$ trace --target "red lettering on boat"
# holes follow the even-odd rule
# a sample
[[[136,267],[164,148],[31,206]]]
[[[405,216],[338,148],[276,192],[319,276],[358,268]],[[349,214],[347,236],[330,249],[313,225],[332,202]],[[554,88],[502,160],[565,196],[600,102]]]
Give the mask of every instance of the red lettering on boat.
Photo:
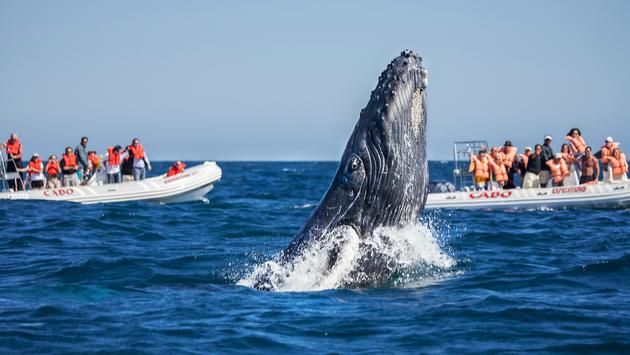
[[[512,193],[511,191],[493,191],[489,193],[484,191],[485,192],[479,192],[475,193],[475,192],[469,194],[469,198],[474,199],[489,199],[506,198],[510,197]]]

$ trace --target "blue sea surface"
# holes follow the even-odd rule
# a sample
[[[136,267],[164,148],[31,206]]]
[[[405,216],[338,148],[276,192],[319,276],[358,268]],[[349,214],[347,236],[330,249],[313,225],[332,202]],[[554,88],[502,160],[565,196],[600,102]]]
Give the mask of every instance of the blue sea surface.
[[[452,266],[415,273],[378,288],[287,292],[263,292],[236,284],[286,246],[320,200],[335,172],[337,162],[220,162],[224,177],[207,196],[209,201],[167,205],[138,202],[100,205],[26,201],[0,201],[0,353],[96,352],[169,353],[389,353],[532,352],[630,352],[630,211],[569,210],[528,212],[438,211],[425,214],[421,222],[429,226],[442,254],[453,260]],[[432,179],[449,179],[453,165],[432,161],[430,169]],[[166,171],[167,163],[155,164],[156,172]]]

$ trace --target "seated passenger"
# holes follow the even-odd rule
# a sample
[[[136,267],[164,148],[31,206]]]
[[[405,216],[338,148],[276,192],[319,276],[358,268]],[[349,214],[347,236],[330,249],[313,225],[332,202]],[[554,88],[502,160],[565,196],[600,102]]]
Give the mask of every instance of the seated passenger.
[[[540,187],[540,178],[539,176],[542,170],[543,163],[542,160],[542,146],[539,144],[535,144],[535,151],[528,157],[526,171],[523,183],[523,188],[536,188]]]
[[[96,153],[96,151],[88,151],[87,156],[88,165],[86,171],[86,176],[85,181],[89,180],[100,168],[101,164],[100,165],[100,160]]]
[[[76,156],[73,152],[71,147],[67,147],[61,161],[61,166],[63,173],[63,185],[66,187],[75,186],[79,186],[80,182],[77,173],[79,167]]]
[[[549,167],[552,178],[552,186],[563,186],[564,179],[569,176],[569,170],[563,158],[561,153],[557,153],[552,160],[547,161],[546,163]]]
[[[490,160],[485,149],[479,150],[479,155],[470,154],[470,161],[469,172],[474,174],[475,188],[478,190],[484,190],[489,179],[489,162]]]
[[[60,178],[61,170],[59,163],[55,155],[51,155],[46,165],[46,171],[48,178],[46,188],[61,188],[61,182]]]
[[[107,147],[108,154],[105,159],[106,165],[108,183],[121,183],[121,162],[129,157],[129,153],[126,151],[121,153],[122,148],[119,144],[114,147]]]
[[[592,148],[588,145],[585,150],[584,155],[580,158],[581,170],[580,184],[596,184],[597,182],[600,171],[599,170],[599,164],[596,158],[592,154]]]
[[[572,128],[565,138],[567,140],[570,142],[570,150],[572,154],[583,154],[587,145],[581,134],[581,131],[577,128]]]
[[[27,171],[29,177],[30,185],[30,189],[43,189],[44,185],[45,177],[43,172],[44,168],[43,164],[39,157],[38,153],[34,153],[30,161],[28,166],[25,170]]]
[[[174,176],[183,172],[186,166],[185,164],[178,160],[173,165],[168,171],[166,176],[169,177]]]
[[[612,169],[612,180],[625,180],[627,177],[628,169],[628,165],[625,154],[623,154],[619,148],[615,148],[612,150],[612,154],[606,157],[607,162]]]

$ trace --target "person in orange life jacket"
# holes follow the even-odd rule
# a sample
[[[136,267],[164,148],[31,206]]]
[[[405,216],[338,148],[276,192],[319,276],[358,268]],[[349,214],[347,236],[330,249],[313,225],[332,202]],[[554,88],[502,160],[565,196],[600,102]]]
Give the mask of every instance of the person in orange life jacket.
[[[44,186],[45,177],[44,174],[44,167],[43,163],[40,159],[38,153],[34,153],[27,167],[20,170],[28,173],[30,184],[30,189],[42,189]]]
[[[84,172],[85,175],[84,180],[85,181],[89,180],[100,168],[101,165],[100,160],[98,156],[95,151],[88,151],[87,154],[88,167],[87,168]]]
[[[612,169],[613,180],[623,180],[627,176],[628,170],[628,165],[626,157],[621,151],[619,147],[612,149],[612,153],[606,157],[607,162]]]
[[[606,175],[608,171],[608,161],[607,157],[611,154],[613,149],[618,147],[619,143],[614,142],[613,138],[609,136],[605,138],[605,142],[604,145],[602,145],[600,150],[602,166],[602,171],[603,169],[605,179],[606,179]]]
[[[547,165],[549,166],[552,179],[552,186],[556,186],[558,187],[563,186],[564,178],[569,176],[569,170],[563,158],[561,153],[557,153],[552,160],[547,161]]]
[[[51,155],[46,165],[45,171],[46,171],[48,177],[46,187],[49,188],[59,188],[62,186],[60,178],[61,168],[57,159],[55,155]]]
[[[581,134],[581,131],[577,128],[572,128],[565,138],[567,140],[570,142],[570,150],[571,154],[575,155],[579,155],[583,154],[587,145]]]
[[[122,148],[119,144],[114,147],[107,148],[108,153],[104,160],[106,168],[107,174],[108,183],[121,183],[121,164],[125,159],[129,158],[129,153],[126,151],[121,153]]]
[[[71,147],[66,147],[65,152],[62,157],[61,166],[63,174],[63,185],[67,187],[72,186],[79,186],[80,182],[77,173],[79,166],[76,155],[73,152]]]
[[[6,143],[0,145],[0,149],[5,148],[6,146],[6,151],[8,159],[6,166],[6,173],[16,173],[20,175],[20,179],[13,179],[7,180],[10,189],[15,191],[19,191],[25,189],[22,183],[23,177],[20,173],[23,166],[22,159],[23,151],[23,147],[16,133],[11,133],[9,138]]]
[[[532,150],[531,147],[527,146],[524,150],[523,154],[518,155],[519,161],[517,165],[517,172],[521,179],[521,187],[522,187],[527,167],[528,159],[531,154]]]
[[[183,172],[186,166],[184,163],[178,160],[173,165],[168,171],[166,176],[169,177],[174,176]]]
[[[536,144],[534,149],[534,153],[529,156],[527,160],[527,164],[525,176],[523,182],[523,188],[536,188],[540,187],[539,175],[541,171],[544,164],[542,161],[542,147],[540,144]]]
[[[131,147],[129,145],[129,151],[130,155],[133,159],[133,171],[134,181],[142,180],[145,179],[147,169],[151,172],[152,168],[147,154],[140,143],[138,138],[133,138]]]
[[[487,155],[487,151],[484,149],[479,150],[479,155],[474,155],[471,151],[470,156],[470,160],[469,172],[473,173],[475,184],[475,188],[478,190],[482,190],[486,189],[486,184],[488,183],[490,175],[489,174],[489,166],[491,158]]]
[[[503,163],[503,156],[498,151],[498,147],[496,152],[493,147],[493,154],[492,157],[494,158],[489,160],[489,165],[494,176],[495,181],[499,186],[501,190],[505,184],[508,180],[507,172],[504,164]]]
[[[506,140],[503,147],[501,147],[499,151],[503,154],[503,162],[506,168],[506,170],[509,170],[513,165],[514,159],[516,155],[518,148],[513,146],[511,141],[510,140]]]

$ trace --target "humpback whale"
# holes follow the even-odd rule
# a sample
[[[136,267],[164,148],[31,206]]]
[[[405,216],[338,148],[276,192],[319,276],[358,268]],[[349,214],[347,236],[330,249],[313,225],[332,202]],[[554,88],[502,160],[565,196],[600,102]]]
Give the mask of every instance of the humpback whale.
[[[392,272],[392,256],[382,253],[372,244],[362,242],[380,228],[402,228],[417,221],[423,210],[428,192],[428,172],[425,137],[427,115],[426,94],[428,71],[422,65],[422,58],[411,50],[405,50],[387,66],[382,73],[366,107],[361,112],[358,121],[347,143],[338,168],[329,188],[310,217],[278,258],[278,263],[287,265],[304,256],[312,245],[334,239],[335,246],[317,257],[323,258],[329,269],[334,268],[344,243],[339,231],[347,231],[357,234],[362,251],[360,259],[354,262],[351,270],[342,287],[361,287],[375,285],[385,280]],[[252,287],[264,290],[272,290],[278,287],[278,277],[274,278],[272,269],[256,274]]]

